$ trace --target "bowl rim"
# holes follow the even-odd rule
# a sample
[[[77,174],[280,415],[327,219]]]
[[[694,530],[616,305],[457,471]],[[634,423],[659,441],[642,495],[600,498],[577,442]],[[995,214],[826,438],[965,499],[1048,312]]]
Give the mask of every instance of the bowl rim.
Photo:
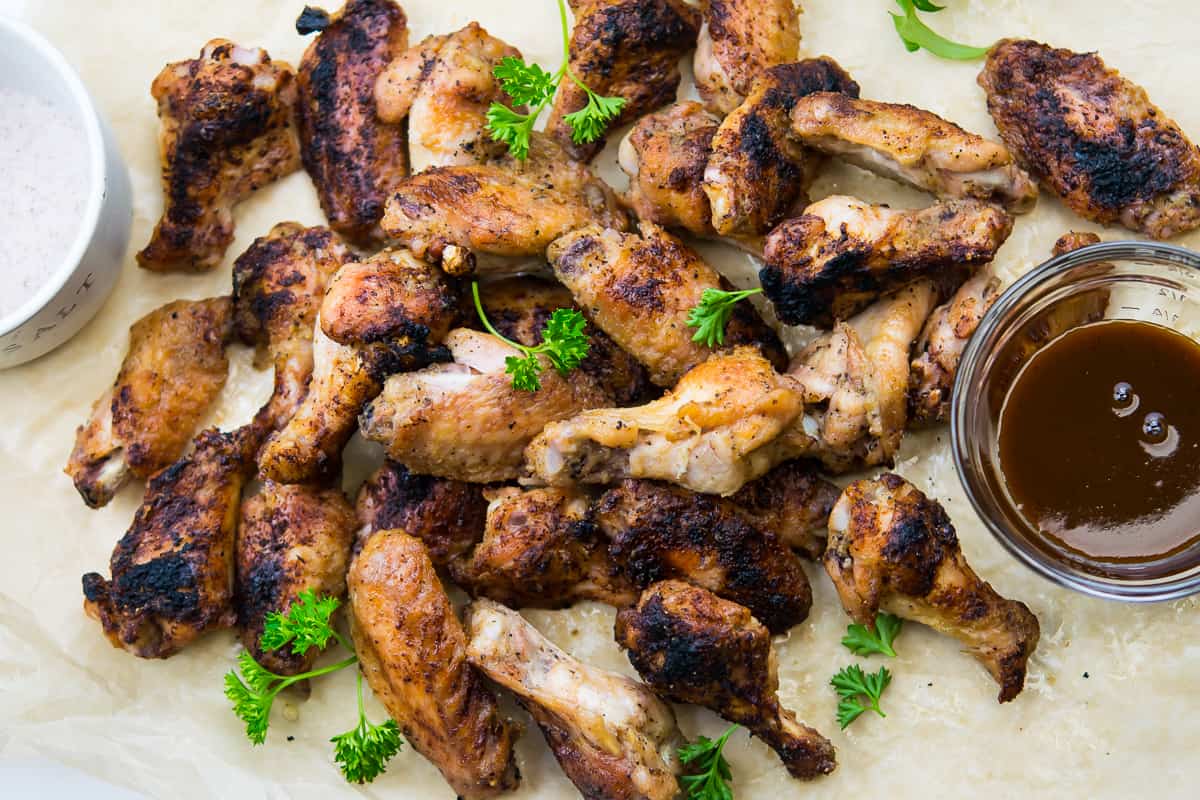
[[[986,368],[984,345],[1001,328],[1001,322],[1030,292],[1043,283],[1081,265],[1102,261],[1114,261],[1149,258],[1164,263],[1190,267],[1200,271],[1200,253],[1177,245],[1139,240],[1122,240],[1094,244],[1052,258],[1033,268],[1012,283],[985,314],[964,349],[953,389],[950,420],[952,453],[958,479],[972,508],[991,534],[1009,554],[1037,574],[1057,584],[1096,598],[1139,603],[1162,602],[1180,599],[1200,592],[1200,574],[1186,575],[1158,584],[1144,585],[1080,574],[1063,569],[1049,557],[1040,557],[1016,544],[1017,534],[985,512],[976,494],[976,482],[970,479],[964,444],[968,403],[966,385],[971,382],[967,376]]]
[[[89,196],[71,247],[32,296],[7,315],[0,315],[0,337],[9,334],[26,324],[49,304],[76,272],[94,238],[107,190],[107,157],[102,125],[98,111],[91,96],[79,75],[57,48],[29,25],[14,19],[0,16],[0,28],[12,33],[26,49],[50,67],[67,89],[82,121],[89,159]]]

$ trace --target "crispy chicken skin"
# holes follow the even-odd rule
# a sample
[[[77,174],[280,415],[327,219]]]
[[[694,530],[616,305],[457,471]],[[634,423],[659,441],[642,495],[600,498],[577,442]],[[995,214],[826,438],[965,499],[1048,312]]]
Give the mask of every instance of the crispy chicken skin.
[[[486,597],[512,607],[563,608],[581,600],[594,600],[620,607],[634,602],[638,592],[609,556],[607,543],[590,519],[590,496],[571,489],[549,488],[526,490],[508,487],[490,492],[486,533],[469,557],[451,563],[451,578],[475,597]]]
[[[816,93],[798,100],[792,111],[792,132],[805,146],[842,158],[856,165],[931,193],[942,199],[975,199],[996,203],[1015,213],[1030,211],[1036,203],[1038,189],[1031,177],[1015,164],[1012,156],[1006,147],[968,132],[932,113],[912,106],[857,99],[834,93]]]
[[[640,589],[665,578],[684,580],[703,587],[723,598],[745,605],[773,634],[782,634],[806,618],[812,603],[811,588],[798,558],[776,536],[753,526],[732,501],[710,495],[703,495],[656,482],[628,480],[608,491],[595,503],[595,523],[611,541],[611,557]]]
[[[659,695],[672,701],[701,705],[746,728],[776,751],[793,778],[810,779],[832,772],[836,765],[834,746],[817,731],[798,722],[792,712],[782,707],[778,699],[777,657],[768,631],[744,606],[718,597],[705,589],[669,579],[646,588],[636,606],[618,612],[615,627],[616,639],[644,681]]]
[[[754,79],[769,67],[797,61],[800,38],[798,11],[793,0],[700,0],[703,19],[693,63],[696,86],[706,106],[715,113],[723,116],[733,111],[750,91]]]
[[[416,258],[404,248],[390,247],[362,261],[347,264],[333,278],[321,307],[320,319],[323,332],[336,342],[343,344],[367,343],[397,339],[432,345],[439,344],[460,319],[461,297],[457,283],[436,267]]]
[[[619,150],[619,164],[631,181],[624,199],[640,220],[672,229],[679,229],[700,237],[714,237],[716,233],[712,226],[712,211],[702,181],[712,149],[712,141],[722,120],[694,101],[682,101],[640,118],[622,141]]]
[[[1101,238],[1097,234],[1089,232],[1079,232],[1071,231],[1058,238],[1051,251],[1054,256],[1060,256],[1091,245],[1101,243]]]
[[[404,126],[386,123],[376,116],[374,91],[377,77],[391,61],[403,53],[409,44],[406,14],[394,0],[348,0],[341,10],[311,26],[312,14],[303,15],[296,26],[301,33],[321,31],[304,52],[298,72],[299,96],[298,115],[302,161],[315,186],[324,212],[332,228],[352,242],[366,247],[382,240],[378,225],[390,192],[408,173],[408,148]]]
[[[489,272],[507,267],[511,259],[542,259],[547,246],[562,234],[592,223],[623,229],[627,222],[613,191],[583,165],[569,160],[561,148],[545,135],[533,135],[528,159],[523,163],[508,155],[497,161],[479,165],[432,168],[403,182],[391,196],[383,222],[384,230],[420,258],[432,259],[453,275],[476,269]],[[489,257],[484,263],[477,263],[481,256]]]
[[[75,445],[65,469],[87,505],[97,508],[107,504],[131,475],[143,479],[172,463],[181,455],[202,418],[224,386],[229,368],[224,349],[233,334],[233,305],[227,296],[198,301],[177,300],[154,310],[130,326],[130,346],[114,384],[95,402],[88,422],[77,429]]]
[[[962,553],[953,527],[943,508],[898,475],[886,473],[876,478],[857,481],[846,488],[830,516],[830,540],[823,562],[848,614],[857,622],[871,626],[880,610],[925,624],[960,641],[1001,686],[999,702],[1011,701],[1023,688],[1027,662],[1039,640],[1039,621],[1024,603],[1003,598],[971,569]]]
[[[388,379],[379,396],[365,408],[358,423],[363,437],[386,445],[389,456],[419,473],[479,483],[513,480],[519,477],[523,450],[546,424],[611,401],[585,374],[576,370],[563,378],[546,360],[539,376],[542,387],[533,393],[515,388],[506,369],[506,357],[521,357],[521,352],[490,334],[458,328],[445,339],[454,362],[436,365],[420,371],[394,375]]]
[[[688,372],[668,394],[641,407],[596,409],[546,426],[525,452],[532,483],[562,486],[583,483],[610,484],[627,477],[664,480],[698,492],[730,495],[780,462],[813,450],[816,442],[797,424],[805,408],[792,378],[779,374],[756,348],[742,347],[712,357]]]
[[[232,626],[236,620],[233,598],[236,529],[241,489],[254,470],[253,456],[263,434],[252,425],[227,434],[210,428],[197,437],[193,451],[153,477],[130,527],[115,547],[110,562],[111,580],[95,572],[83,575],[84,612],[99,622],[112,644],[145,659],[170,657],[207,630]]]
[[[313,370],[313,331],[328,282],[343,263],[354,257],[333,231],[323,227],[306,228],[293,221],[275,225],[267,236],[258,238],[234,263],[233,273],[235,330],[246,345],[258,346],[260,360],[268,359],[274,366],[274,388],[271,399],[263,411],[272,429],[279,429],[294,415],[306,394]]]
[[[711,142],[712,151],[705,170],[703,188],[710,202],[713,226],[719,235],[749,237],[766,234],[790,212],[798,202],[806,202],[807,190],[821,157],[801,145],[791,134],[790,112],[799,98],[817,92],[838,92],[857,99],[860,88],[839,65],[827,56],[770,67],[756,77],[745,100],[724,119]]]
[[[608,128],[614,129],[674,100],[680,80],[679,60],[695,46],[700,24],[699,14],[683,0],[570,0],[575,19],[569,46],[569,67],[591,90],[602,96],[621,97],[626,101],[618,117],[609,123]],[[571,80],[561,83],[545,130],[576,160],[589,161],[604,147],[603,138],[588,144],[575,144],[571,127],[564,117],[583,108],[588,104],[588,94]]]
[[[977,266],[991,261],[1012,230],[1013,219],[999,207],[975,200],[944,201],[922,210],[900,210],[844,196],[831,196],[809,206],[802,215],[781,224],[767,237],[760,279],[766,295],[773,303],[777,316],[787,324],[811,324],[826,328],[864,309],[879,297],[927,276],[952,292]]]
[[[505,57],[521,58],[520,51],[491,35],[475,21],[463,28],[449,35],[428,37],[391,62],[380,75],[375,86],[375,102],[378,115],[384,122],[400,124],[407,118],[410,164],[414,174],[430,167],[480,163],[503,152],[504,145],[492,139],[485,130],[488,109],[492,102],[510,103],[493,71]]]
[[[357,546],[361,546],[376,531],[394,529],[402,530],[421,541],[435,566],[444,567],[453,560],[467,555],[484,534],[488,505],[480,485],[416,474],[400,463],[388,460],[360,486],[356,504],[356,513],[360,527]]]
[[[473,664],[499,685],[512,692],[537,723],[564,772],[586,800],[671,800],[679,795],[677,776],[680,770],[674,751],[680,740],[673,711],[641,683],[621,675],[587,665],[559,649],[516,612],[488,600],[478,600],[468,607],[466,622],[470,639],[467,656]]]
[[[294,675],[310,669],[318,654],[316,648],[301,656],[286,648],[267,652],[259,645],[267,615],[273,612],[287,613],[302,591],[311,590],[318,596],[344,597],[355,526],[354,512],[340,489],[306,485],[286,485],[265,481],[260,491],[242,502],[240,524],[237,532],[234,601],[242,643],[259,664],[280,675]]]
[[[150,87],[162,126],[159,142],[165,208],[148,245],[136,255],[140,267],[158,271],[179,270],[206,271],[218,265],[234,236],[233,206],[254,191],[300,168],[300,155],[295,124],[297,93],[295,76],[289,64],[272,61],[264,50],[241,47],[226,39],[213,39],[204,46],[199,57],[166,65]]]
[[[774,535],[785,545],[807,558],[816,560],[824,553],[827,539],[827,524],[830,511],[840,495],[840,488],[819,476],[819,463],[804,459],[794,459],[776,467],[761,477],[744,485],[740,490],[729,498],[739,513],[758,529]]]
[[[353,640],[365,678],[390,715],[397,721],[407,742],[436,766],[459,797],[470,800],[494,797],[518,787],[519,778],[513,758],[513,745],[519,730],[500,715],[495,696],[467,660],[467,637],[420,541],[399,530],[383,530],[370,536],[352,563],[348,578]]]
[[[1031,41],[1006,39],[994,45],[978,81],[987,93],[988,107],[1002,137],[1022,165],[1048,190],[1060,196],[1068,207],[1085,218],[1106,225],[1117,223],[1157,239],[1166,239],[1200,227],[1200,149],[1189,140],[1179,126],[1150,101],[1144,89],[1122,77],[1094,53],[1080,54]]]
[[[664,387],[674,385],[683,374],[712,355],[710,348],[692,339],[696,331],[686,325],[690,310],[699,303],[706,288],[731,288],[693,249],[657,226],[643,222],[640,235],[590,225],[570,233],[552,243],[546,254],[557,278],[571,291],[576,301],[595,324],[648,369],[652,383]],[[782,367],[787,359],[781,343],[749,303],[737,304],[726,330],[726,345],[759,344],[769,360]]]

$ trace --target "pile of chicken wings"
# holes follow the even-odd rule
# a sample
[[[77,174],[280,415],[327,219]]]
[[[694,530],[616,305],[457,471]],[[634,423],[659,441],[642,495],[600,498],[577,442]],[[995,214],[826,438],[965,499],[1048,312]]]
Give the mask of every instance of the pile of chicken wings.
[[[800,59],[800,21],[790,0],[576,0],[570,67],[598,93],[625,98],[619,160],[630,181],[623,194],[602,182],[587,165],[601,147],[574,143],[562,118],[587,100],[569,80],[525,160],[517,160],[485,130],[488,105],[508,102],[492,70],[517,50],[475,24],[410,45],[406,16],[394,0],[351,0],[334,15],[307,8],[297,28],[315,34],[297,69],[225,39],[207,43],[199,57],[168,65],[152,84],[159,110],[165,211],[138,263],[151,270],[208,270],[220,263],[233,236],[236,202],[303,165],[316,187],[329,227],[281,222],[234,260],[231,295],[165,305],[135,323],[119,375],[79,431],[67,470],[87,505],[101,507],[131,478],[146,480],[144,499],[104,575],[83,576],[85,607],[114,645],[142,657],[168,657],[210,630],[235,627],[253,656],[282,675],[307,670],[312,659],[260,649],[265,615],[286,610],[303,590],[349,598],[350,626],[367,681],[410,741],[464,798],[495,797],[519,784],[512,748],[519,729],[497,707],[497,692],[509,692],[531,714],[567,775],[587,798],[672,798],[678,794],[674,703],[698,703],[751,730],[799,780],[830,773],[837,763],[832,743],[780,704],[772,638],[806,619],[813,601],[804,561],[821,563],[851,619],[868,624],[883,610],[955,636],[995,679],[1002,703],[1019,694],[1040,628],[1025,604],[1002,597],[968,565],[943,507],[891,472],[836,486],[825,477],[893,463],[906,428],[944,421],[962,349],[1002,286],[987,266],[1043,186],[1087,219],[1164,237],[1200,226],[1200,153],[1142,91],[1090,56],[1017,40],[998,44],[979,77],[1004,143],[987,140],[920,108],[874,100],[830,57]],[[706,290],[732,288],[686,240],[723,239],[760,257],[764,296],[782,324],[816,326],[809,344],[790,355],[753,303],[739,303],[717,348],[695,341],[687,317]],[[642,682],[582,664],[540,635],[515,609],[565,607],[586,599],[617,607],[615,633]],[[576,308],[587,318],[591,353],[569,375],[545,368],[537,392],[514,389],[505,359],[520,352],[482,328],[468,297],[470,280],[481,281],[484,311],[502,336],[532,348],[554,309]],[[233,431],[195,430],[227,379],[226,347],[251,346],[275,372],[273,395],[249,423]],[[929,193],[928,207],[903,211],[851,196],[809,198],[811,182],[830,159],[841,159]],[[341,488],[341,452],[355,432],[386,447],[387,459],[349,501]],[[679,59],[692,50],[700,102],[675,102]],[[449,602],[450,583],[474,598],[462,613]],[[1061,250],[1095,240],[1075,235]]]

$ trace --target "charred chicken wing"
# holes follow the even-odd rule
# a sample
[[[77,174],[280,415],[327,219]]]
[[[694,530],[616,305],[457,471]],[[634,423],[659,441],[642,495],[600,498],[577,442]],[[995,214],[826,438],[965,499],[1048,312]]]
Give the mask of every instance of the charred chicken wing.
[[[729,498],[742,516],[748,519],[753,526],[776,537],[784,544],[809,559],[816,560],[824,553],[827,539],[827,526],[829,514],[840,493],[840,488],[819,476],[818,463],[804,459],[794,459],[776,467],[761,477],[744,485],[738,492]]]
[[[723,116],[733,111],[750,91],[755,78],[770,67],[796,61],[800,39],[798,12],[794,0],[700,0],[703,19],[693,63],[696,86],[707,108]]]

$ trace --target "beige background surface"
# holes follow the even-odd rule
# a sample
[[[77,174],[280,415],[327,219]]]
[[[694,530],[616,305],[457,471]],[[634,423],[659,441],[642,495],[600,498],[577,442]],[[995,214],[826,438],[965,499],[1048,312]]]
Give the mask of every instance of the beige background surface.
[[[331,762],[328,738],[354,722],[352,675],[322,681],[308,703],[276,709],[269,741],[256,750],[247,743],[221,694],[221,679],[238,650],[230,633],[216,633],[169,661],[147,662],[113,649],[81,611],[80,574],[105,567],[112,547],[133,515],[142,487],[130,485],[107,509],[88,511],[62,472],[76,426],[114,374],[126,347],[126,328],[135,318],[167,300],[229,292],[230,261],[276,221],[323,222],[307,176],[301,172],[262,192],[237,211],[238,235],[221,268],[206,276],[161,276],[140,272],[130,259],[112,300],[80,336],[50,356],[0,375],[0,760],[46,757],[157,797],[452,797],[434,768],[407,748],[376,783],[361,790],[346,785]],[[739,732],[728,747],[738,797],[1195,797],[1199,791],[1200,601],[1137,608],[1092,600],[1053,587],[1015,563],[992,541],[966,505],[948,455],[945,430],[909,439],[899,470],[946,504],[972,563],[1004,593],[1025,600],[1041,619],[1043,635],[1025,692],[1009,706],[995,704],[996,686],[952,642],[914,626],[904,632],[885,704],[889,718],[865,717],[845,733],[837,731],[829,675],[855,658],[837,644],[847,622],[825,577],[810,568],[817,598],[811,618],[779,643],[783,699],[801,718],[823,729],[839,748],[837,773],[808,785],[791,781],[768,748]],[[0,0],[0,10],[23,15],[66,52],[110,118],[131,168],[135,196],[134,248],[144,244],[160,207],[155,141],[157,127],[148,84],[166,61],[194,56],[209,37],[225,36],[295,64],[306,44],[291,28],[303,2],[271,0]],[[1095,49],[1137,82],[1196,138],[1200,135],[1195,76],[1200,70],[1200,13],[1192,0],[950,0],[950,9],[931,20],[946,35],[976,44],[1020,34],[1080,50]],[[861,83],[865,97],[918,103],[987,136],[995,133],[974,80],[978,67],[906,53],[891,28],[888,0],[807,0],[802,21],[804,54],[833,54]],[[556,19],[552,0],[405,0],[415,39],[477,20],[548,67],[556,63]],[[532,621],[568,650],[593,663],[629,673],[631,668],[611,640],[612,610],[586,604],[570,611],[531,613]],[[998,259],[1003,275],[1013,277],[1042,260],[1054,239],[1069,227],[1086,228],[1045,196],[1035,214],[1023,217]],[[230,382],[212,422],[227,428],[244,422],[268,393],[269,375],[253,371],[247,352],[237,348]],[[528,729],[519,746],[523,798],[574,797],[536,730]],[[816,193],[851,192],[871,200],[916,205],[927,199],[849,167],[825,175]],[[724,724],[707,712],[684,708],[679,720],[686,735],[717,734]],[[736,281],[754,273],[747,258],[716,246],[704,250]],[[360,476],[375,456],[356,444],[351,471]],[[613,147],[601,157],[604,174],[616,176]],[[1200,235],[1178,242],[1200,248]]]

